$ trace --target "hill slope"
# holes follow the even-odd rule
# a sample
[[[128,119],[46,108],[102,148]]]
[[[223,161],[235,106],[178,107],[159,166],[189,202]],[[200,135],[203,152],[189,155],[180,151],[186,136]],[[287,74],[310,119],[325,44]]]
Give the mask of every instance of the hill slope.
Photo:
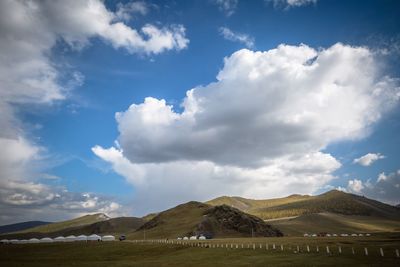
[[[370,199],[364,197],[346,193],[337,190],[333,190],[317,196],[310,196],[294,195],[284,198],[261,200],[256,200],[234,197],[225,197],[219,198],[205,202],[211,205],[218,205],[223,204],[230,205],[266,220],[270,219],[319,213],[328,212],[349,215],[373,216],[391,219],[400,219],[400,211],[395,207]]]
[[[144,237],[149,238],[175,238],[179,237],[204,234],[211,237],[230,237],[251,236],[253,231],[254,236],[279,236],[283,234],[280,231],[272,227],[259,218],[245,213],[237,209],[225,205],[213,207],[207,204],[192,201],[178,206],[160,213],[140,227],[137,231],[129,235],[130,238],[144,239]]]
[[[83,226],[110,219],[108,216],[102,213],[96,213],[98,214],[87,215],[70,220],[52,223],[23,230],[18,233],[26,233],[30,232],[41,233],[50,233],[64,230],[64,229]]]
[[[6,225],[0,226],[0,234],[2,233],[6,233],[20,231],[31,228],[44,225],[50,224],[52,222],[36,221],[26,221],[28,222],[24,222]]]

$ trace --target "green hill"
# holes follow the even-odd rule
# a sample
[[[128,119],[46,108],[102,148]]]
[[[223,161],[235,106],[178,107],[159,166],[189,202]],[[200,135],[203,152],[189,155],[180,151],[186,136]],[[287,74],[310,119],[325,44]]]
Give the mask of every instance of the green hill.
[[[27,229],[24,230],[17,233],[26,233],[30,232],[41,233],[48,233],[60,231],[69,228],[78,227],[91,224],[98,222],[104,221],[109,219],[111,218],[102,213],[96,213],[98,214],[87,215],[70,220],[52,223]]]
[[[224,204],[229,205],[251,214],[259,217],[265,220],[270,219],[288,217],[327,212],[349,215],[354,215],[373,216],[394,219],[400,219],[400,211],[395,207],[370,199],[364,197],[335,190],[333,190],[323,194],[315,196],[293,195],[288,197],[282,198],[262,200],[254,200],[236,197],[221,197],[205,202],[211,205],[219,205]]]
[[[130,238],[137,239],[150,238],[154,239],[163,238],[173,238],[203,234],[207,236],[218,237],[238,237],[260,236],[280,236],[281,232],[267,224],[261,219],[243,212],[237,209],[225,205],[213,207],[207,204],[192,201],[178,206],[160,213],[146,223],[133,233],[129,235]]]

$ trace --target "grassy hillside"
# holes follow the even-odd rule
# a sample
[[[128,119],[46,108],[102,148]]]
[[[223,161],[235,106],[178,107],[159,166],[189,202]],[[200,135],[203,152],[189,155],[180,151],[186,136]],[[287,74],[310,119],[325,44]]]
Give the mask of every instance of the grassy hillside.
[[[317,214],[307,214],[294,218],[270,221],[269,223],[282,231],[285,235],[294,236],[302,235],[305,233],[315,233],[324,232],[342,234],[340,233],[345,233],[349,234],[354,233],[379,232],[400,232],[400,223],[398,220],[386,219],[381,217],[353,215],[346,215],[334,213],[321,213]]]
[[[91,224],[102,221],[108,220],[109,218],[108,216],[102,213],[97,213],[99,214],[87,215],[70,220],[63,221],[35,227],[23,230],[17,233],[26,233],[30,232],[41,233],[48,233],[61,231],[70,228],[82,226]]]
[[[178,206],[160,213],[141,227],[134,233],[130,234],[129,238],[137,239],[150,238],[175,238],[179,237],[203,234],[215,237],[221,237],[228,236],[232,237],[239,236],[251,236],[253,231],[254,236],[274,236],[282,234],[277,230],[272,228],[259,218],[250,215],[228,206],[218,206],[214,207],[207,204],[192,201]]]
[[[308,214],[327,212],[334,213],[352,215],[373,216],[391,219],[400,219],[400,211],[395,207],[373,200],[364,197],[346,193],[337,190],[333,190],[317,196],[310,196],[294,195],[284,198],[261,200],[253,200],[236,197],[222,197],[206,202],[211,205],[219,205],[224,204],[232,206],[259,217],[263,219],[270,219],[303,215]]]
[[[50,224],[52,222],[36,221],[28,221],[26,222],[17,223],[13,224],[5,225],[0,226],[0,233],[6,233],[20,231],[31,228],[44,225]]]

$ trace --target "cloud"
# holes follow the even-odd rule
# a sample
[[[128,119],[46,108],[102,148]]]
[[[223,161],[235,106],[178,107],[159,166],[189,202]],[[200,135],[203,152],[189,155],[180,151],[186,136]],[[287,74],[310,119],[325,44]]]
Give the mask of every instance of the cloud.
[[[376,161],[380,159],[384,159],[385,157],[385,156],[379,153],[367,153],[367,154],[359,158],[354,159],[353,162],[359,164],[363,166],[369,166],[375,162]]]
[[[400,203],[400,170],[397,171],[390,173],[387,175],[384,173],[380,173],[376,181],[374,182],[370,180],[363,182],[360,180],[355,179],[353,180],[349,180],[348,185],[345,191],[363,195],[370,198],[375,199],[391,204],[396,205]]]
[[[252,48],[254,45],[254,38],[253,38],[246,34],[238,33],[231,31],[229,28],[225,27],[220,27],[219,30],[220,34],[226,39],[230,41],[237,42],[244,44],[247,48]]]
[[[220,11],[226,13],[224,14],[228,17],[234,14],[236,10],[238,4],[238,0],[214,0],[213,2],[217,5]]]
[[[53,189],[44,185],[40,186],[35,182],[43,173],[43,166],[46,159],[46,149],[32,141],[24,124],[16,114],[22,111],[28,110],[37,105],[50,106],[56,102],[66,99],[74,88],[82,85],[84,78],[79,72],[66,72],[63,63],[51,61],[51,55],[52,51],[58,42],[65,42],[72,50],[82,49],[89,44],[92,38],[100,38],[114,47],[124,49],[130,53],[135,53],[151,55],[157,54],[170,50],[180,50],[186,48],[189,42],[185,35],[185,28],[181,25],[168,25],[160,27],[151,24],[147,24],[137,30],[125,24],[121,19],[128,19],[129,14],[147,14],[142,2],[131,3],[124,5],[118,5],[117,13],[108,10],[103,1],[97,0],[57,1],[0,1],[0,115],[0,143],[2,150],[0,157],[0,187],[3,191],[4,196],[9,196],[0,204],[2,211],[5,204],[18,207],[18,203],[36,203],[28,189],[33,186],[46,192]],[[6,185],[13,184],[28,185],[25,189],[27,193],[23,192],[22,186],[17,193],[9,194],[3,190],[15,190]]]
[[[307,6],[305,5],[316,4],[317,2],[317,0],[265,0],[266,3],[272,3],[275,8],[282,8],[288,9],[294,7]]]
[[[111,164],[116,172],[127,178],[135,187],[138,195],[145,202],[159,201],[153,205],[165,206],[167,200],[156,196],[169,195],[174,202],[196,198],[201,200],[222,194],[235,194],[250,197],[273,197],[293,193],[311,193],[335,178],[332,173],[342,165],[324,149],[331,143],[362,138],[368,134],[370,127],[398,102],[399,92],[397,81],[383,74],[373,52],[364,47],[352,47],[338,43],[326,49],[316,50],[305,45],[294,46],[282,45],[268,51],[239,50],[224,60],[224,66],[218,74],[216,82],[188,90],[181,104],[182,112],[175,112],[173,106],[167,105],[165,100],[147,97],[143,103],[131,105],[126,111],[116,113],[119,133],[118,146],[106,149],[99,146],[92,148],[95,154]]]
[[[149,12],[149,6],[147,3],[140,1],[136,2],[129,2],[125,4],[121,3],[117,3],[117,9],[115,13],[116,17],[121,20],[124,21],[129,21],[133,18],[131,17],[136,14],[145,15]]]

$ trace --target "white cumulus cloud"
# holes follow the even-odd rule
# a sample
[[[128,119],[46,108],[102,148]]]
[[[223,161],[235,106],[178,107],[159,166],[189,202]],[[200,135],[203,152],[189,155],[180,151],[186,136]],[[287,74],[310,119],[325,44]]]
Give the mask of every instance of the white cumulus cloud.
[[[348,185],[345,191],[363,195],[370,198],[379,200],[387,203],[396,205],[400,203],[400,170],[395,171],[387,175],[383,172],[379,174],[375,182],[370,180],[363,182],[360,180],[355,179],[353,180],[349,180]]]
[[[322,151],[333,142],[363,138],[373,123],[398,102],[398,89],[396,80],[383,74],[373,52],[364,47],[352,47],[338,43],[326,49],[317,50],[305,45],[294,46],[282,45],[268,51],[239,50],[224,60],[224,66],[217,76],[217,81],[204,86],[199,86],[188,91],[181,105],[183,109],[182,113],[175,112],[173,106],[167,105],[165,100],[148,97],[143,103],[133,104],[125,111],[116,113],[119,133],[118,142],[120,146],[106,149],[99,146],[93,148],[93,153],[114,165],[114,170],[134,184],[140,197],[149,201],[154,194],[155,205],[164,206],[166,198],[156,198],[157,195],[170,195],[173,202],[188,200],[196,197],[201,200],[220,194],[234,194],[252,197],[270,197],[293,193],[311,193],[334,178],[332,173],[342,165],[329,154]]]
[[[307,6],[305,5],[316,4],[317,2],[317,0],[265,0],[265,2],[269,3],[273,3],[273,6],[276,8],[280,8],[282,7],[286,9],[294,7]]]
[[[379,153],[368,153],[365,155],[360,157],[353,160],[353,163],[355,163],[359,164],[363,166],[369,166],[375,162],[376,161],[380,159],[384,159],[385,157],[385,156]]]
[[[170,50],[180,50],[186,48],[189,42],[185,35],[185,28],[181,25],[168,25],[160,27],[149,23],[138,29],[132,28],[121,21],[129,19],[132,14],[146,14],[147,10],[143,2],[130,3],[123,5],[118,5],[116,13],[109,11],[102,0],[78,0],[74,1],[48,0],[38,1],[32,0],[0,1],[0,145],[2,149],[0,156],[0,187],[2,195],[0,206],[3,211],[3,205],[8,205],[7,213],[13,212],[12,207],[37,204],[35,196],[29,189],[34,188],[43,190],[44,199],[55,200],[49,196],[56,193],[47,193],[53,189],[35,181],[36,177],[41,176],[43,171],[38,167],[44,163],[45,148],[33,142],[24,125],[16,114],[24,108],[29,109],[34,105],[45,105],[49,106],[68,97],[70,89],[83,84],[83,76],[76,72],[68,73],[61,70],[62,63],[51,61],[52,50],[60,40],[67,43],[71,49],[82,49],[89,44],[92,38],[99,38],[117,48],[126,49],[129,53],[152,54],[157,54]],[[14,185],[27,185],[19,186],[17,193]],[[69,80],[63,84],[61,80]],[[4,212],[3,216],[9,216]]]

